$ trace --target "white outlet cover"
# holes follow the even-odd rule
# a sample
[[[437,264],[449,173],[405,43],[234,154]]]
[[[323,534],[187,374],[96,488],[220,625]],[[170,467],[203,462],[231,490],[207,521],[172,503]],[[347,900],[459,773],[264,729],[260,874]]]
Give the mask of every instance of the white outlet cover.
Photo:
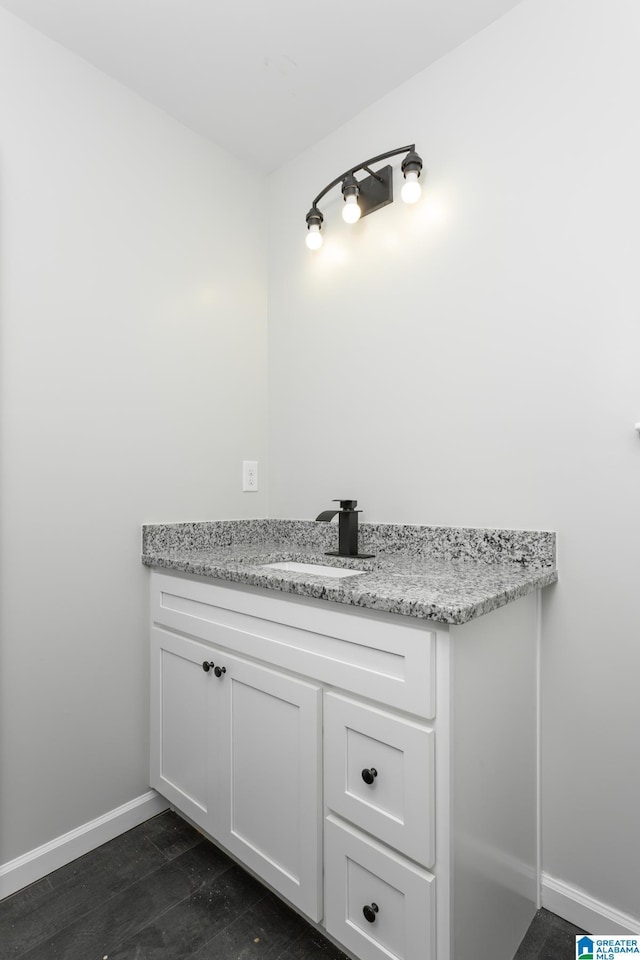
[[[242,464],[242,488],[244,492],[258,492],[258,462],[245,460]]]

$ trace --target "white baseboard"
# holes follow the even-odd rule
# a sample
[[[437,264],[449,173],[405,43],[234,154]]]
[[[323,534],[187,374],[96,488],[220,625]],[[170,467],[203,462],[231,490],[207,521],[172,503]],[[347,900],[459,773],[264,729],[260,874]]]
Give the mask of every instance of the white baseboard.
[[[542,877],[542,906],[566,920],[593,935],[603,934],[640,935],[640,918],[635,918],[597,900],[583,890],[556,879],[543,872]]]
[[[0,900],[8,896],[78,858],[168,808],[168,802],[152,789],[144,794],[69,832],[19,857],[0,866]]]

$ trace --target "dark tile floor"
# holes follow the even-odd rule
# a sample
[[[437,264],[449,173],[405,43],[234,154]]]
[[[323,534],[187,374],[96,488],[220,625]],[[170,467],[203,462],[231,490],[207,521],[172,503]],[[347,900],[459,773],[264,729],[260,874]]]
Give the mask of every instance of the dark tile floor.
[[[0,902],[0,960],[215,960],[346,960],[345,955],[260,884],[172,812],[167,812],[145,823]],[[514,960],[570,960],[574,957],[573,942],[575,928],[545,911],[539,911]]]
[[[575,937],[586,932],[576,927],[547,910],[541,909],[535,916],[524,939],[517,952],[514,960],[574,960],[576,954],[575,947]]]

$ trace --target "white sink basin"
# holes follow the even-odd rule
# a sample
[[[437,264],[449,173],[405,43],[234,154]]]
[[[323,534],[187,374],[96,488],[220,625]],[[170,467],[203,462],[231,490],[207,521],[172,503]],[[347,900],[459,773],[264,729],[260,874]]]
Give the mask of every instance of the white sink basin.
[[[362,574],[364,571],[355,570],[325,565],[302,562],[287,561],[285,562],[276,562],[263,565],[267,568],[280,570],[297,573],[303,573],[327,577],[340,578],[348,577]]]

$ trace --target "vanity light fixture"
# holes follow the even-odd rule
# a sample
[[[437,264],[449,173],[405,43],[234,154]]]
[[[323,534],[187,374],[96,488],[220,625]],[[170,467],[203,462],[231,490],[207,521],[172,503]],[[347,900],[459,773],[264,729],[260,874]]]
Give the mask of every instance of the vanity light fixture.
[[[306,244],[309,249],[315,250],[322,246],[323,239],[321,231],[324,218],[317,205],[328,192],[340,182],[345,203],[342,211],[343,219],[348,223],[355,223],[362,217],[377,210],[393,201],[392,168],[390,164],[374,172],[369,166],[402,153],[406,153],[401,165],[405,181],[401,191],[402,200],[407,203],[415,203],[421,195],[421,185],[419,181],[423,165],[422,159],[415,151],[415,143],[392,150],[369,159],[349,169],[329,183],[315,198],[309,211],[306,216],[307,228]],[[355,174],[360,171],[364,171],[369,175],[361,180],[356,179]]]

